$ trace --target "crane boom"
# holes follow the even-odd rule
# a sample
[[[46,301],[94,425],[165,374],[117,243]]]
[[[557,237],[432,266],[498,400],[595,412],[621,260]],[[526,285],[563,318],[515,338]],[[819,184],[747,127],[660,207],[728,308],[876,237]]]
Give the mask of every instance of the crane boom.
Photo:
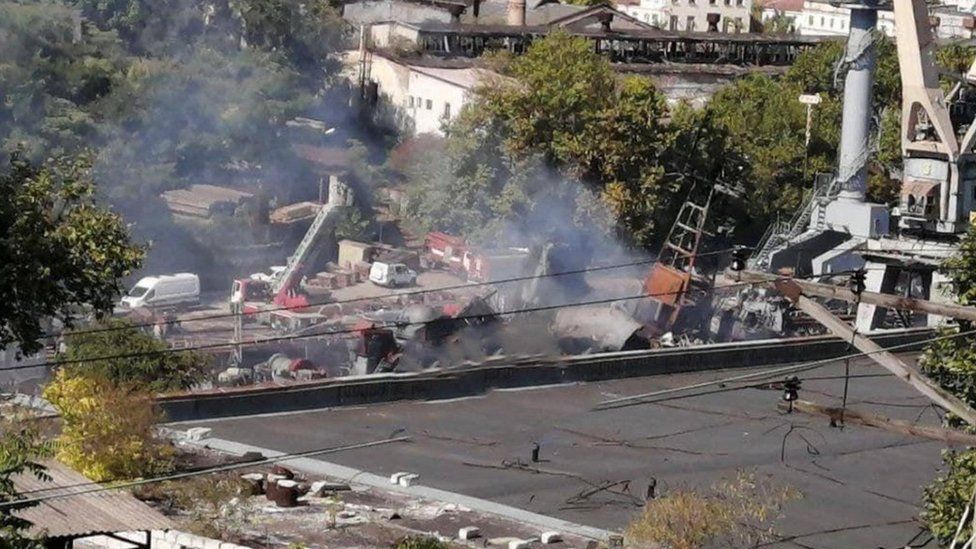
[[[338,216],[340,202],[336,200],[331,200],[322,206],[294,252],[290,257],[285,268],[276,279],[272,287],[272,294],[278,294],[284,289],[296,286],[300,279],[304,267],[313,256],[323,235],[327,233],[330,228],[334,226]]]
[[[902,106],[901,141],[904,167],[900,202],[901,228],[926,233],[953,234],[963,232],[968,227],[968,216],[974,205],[973,189],[976,184],[976,159],[973,154],[973,145],[976,140],[976,126],[973,122],[973,112],[953,107],[951,112],[949,102],[965,106],[964,91],[957,89],[948,99],[941,89],[934,57],[936,45],[925,0],[893,0],[897,50],[902,86]],[[966,74],[966,80],[976,84],[976,62]],[[968,127],[960,142],[961,128]],[[954,126],[953,114],[958,114],[956,122]]]

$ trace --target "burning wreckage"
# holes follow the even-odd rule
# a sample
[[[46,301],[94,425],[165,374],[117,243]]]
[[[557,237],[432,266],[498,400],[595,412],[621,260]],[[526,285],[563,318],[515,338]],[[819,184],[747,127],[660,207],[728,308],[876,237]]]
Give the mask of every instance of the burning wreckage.
[[[334,228],[340,206],[349,203],[350,195],[337,184],[329,190],[330,202],[319,207],[307,232],[285,266],[234,281],[230,303],[237,320],[234,339],[239,342],[230,367],[219,375],[218,384],[227,385],[473,366],[491,360],[633,350],[767,336],[789,331],[788,303],[744,298],[715,287],[718,261],[709,262],[710,274],[698,260],[708,209],[716,192],[724,192],[719,184],[710,189],[703,204],[686,201],[656,260],[618,265],[631,269],[626,272],[597,265],[568,242],[574,238],[554,236],[530,248],[482,249],[469,245],[464,239],[441,232],[428,233],[419,252],[343,240],[338,249],[339,262],[347,269],[307,275]],[[242,351],[244,324],[256,321],[299,338],[301,342],[277,341],[262,354]],[[371,284],[384,290],[368,299],[331,299],[330,290],[341,279],[341,285]],[[457,281],[457,285],[413,291],[419,276],[438,271]]]

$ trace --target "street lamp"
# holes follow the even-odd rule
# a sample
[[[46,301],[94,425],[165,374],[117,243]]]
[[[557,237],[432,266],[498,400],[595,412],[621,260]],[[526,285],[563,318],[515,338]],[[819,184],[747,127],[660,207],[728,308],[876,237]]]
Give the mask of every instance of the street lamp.
[[[799,101],[806,105],[806,121],[805,136],[804,159],[804,179],[808,178],[808,162],[809,146],[811,138],[812,118],[812,112],[813,106],[821,103],[821,96],[818,93],[814,94],[803,94],[799,96]]]

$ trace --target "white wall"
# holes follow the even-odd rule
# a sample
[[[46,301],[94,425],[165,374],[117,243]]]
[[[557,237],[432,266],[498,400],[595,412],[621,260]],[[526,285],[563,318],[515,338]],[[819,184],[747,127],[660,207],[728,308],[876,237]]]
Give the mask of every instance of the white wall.
[[[798,34],[805,35],[847,36],[849,30],[850,10],[842,7],[837,7],[822,1],[806,0],[804,4],[804,10],[795,16],[795,24]],[[969,38],[973,35],[971,30],[965,28],[965,20],[971,15],[945,10],[930,11],[933,16],[939,17],[940,23],[936,29],[936,36],[941,39],[962,38]],[[877,28],[888,37],[894,37],[894,13],[886,10],[878,12],[878,21]]]
[[[410,70],[407,97],[401,105],[404,110],[413,120],[415,133],[431,133],[443,135],[441,128],[444,122],[456,117],[461,108],[467,102],[468,90],[453,83],[449,83],[421,72],[417,70]]]
[[[374,53],[368,78],[376,83],[380,100],[395,108],[401,118],[399,125],[402,130],[416,134],[424,133],[443,134],[441,127],[444,121],[455,118],[468,100],[470,86],[450,80],[473,81],[470,69],[428,69],[403,64]],[[351,80],[358,83],[359,52],[348,52],[344,60],[346,73]],[[436,77],[437,73],[452,75],[450,79]]]
[[[639,5],[628,5],[620,6],[620,10],[643,22],[654,25],[666,30],[708,32],[708,14],[718,14],[720,18],[718,25],[718,32],[736,33],[737,23],[739,32],[749,32],[750,12],[753,0],[641,0]]]

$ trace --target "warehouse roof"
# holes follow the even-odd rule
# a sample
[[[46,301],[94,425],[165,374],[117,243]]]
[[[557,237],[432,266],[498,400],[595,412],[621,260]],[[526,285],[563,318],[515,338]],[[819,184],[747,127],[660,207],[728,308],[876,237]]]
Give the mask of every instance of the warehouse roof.
[[[126,492],[119,490],[89,491],[98,486],[79,473],[55,460],[43,461],[48,479],[39,479],[28,472],[14,477],[14,483],[18,493],[37,496],[52,497],[32,507],[17,511],[16,515],[33,523],[31,535],[36,537],[61,538],[76,538],[109,533],[138,530],[170,529],[174,527],[172,521]]]

